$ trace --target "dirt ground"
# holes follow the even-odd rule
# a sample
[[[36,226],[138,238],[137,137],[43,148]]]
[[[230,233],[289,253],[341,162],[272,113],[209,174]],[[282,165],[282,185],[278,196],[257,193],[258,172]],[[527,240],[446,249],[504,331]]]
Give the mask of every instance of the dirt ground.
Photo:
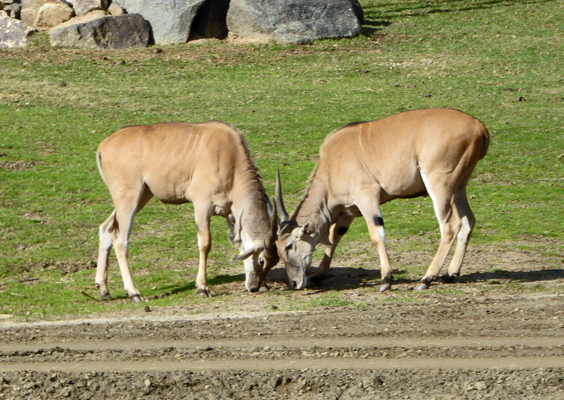
[[[0,321],[0,399],[182,399],[295,399],[553,399],[564,398],[564,273],[561,268],[564,258],[558,253],[542,254],[516,247],[506,249],[481,248],[469,253],[465,275],[446,292],[431,286],[432,295],[409,296],[409,288],[414,282],[398,282],[391,292],[383,294],[377,291],[378,271],[337,266],[321,288],[304,290],[291,295],[314,299],[322,292],[337,290],[351,300],[348,306],[316,306],[304,311],[287,312],[263,307],[264,295],[243,293],[240,289],[227,285],[219,290],[239,290],[242,301],[225,309],[204,309],[196,315],[181,306],[157,308],[149,302],[146,308],[128,314],[106,315],[79,320],[14,322],[10,320]],[[270,278],[271,290],[280,290],[280,298],[291,296],[281,288],[283,275],[278,269]],[[509,280],[523,286],[517,290],[510,290]],[[355,264],[353,258],[336,265]],[[360,308],[354,300],[360,298],[364,306]]]

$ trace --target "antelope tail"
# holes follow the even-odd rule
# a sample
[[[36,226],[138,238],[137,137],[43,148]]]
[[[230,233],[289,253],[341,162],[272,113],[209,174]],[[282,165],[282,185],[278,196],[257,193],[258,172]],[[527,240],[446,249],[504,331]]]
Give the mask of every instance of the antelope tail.
[[[97,157],[96,157],[98,169],[101,176],[105,183],[107,184],[103,173],[101,162],[101,155],[100,151],[97,151]]]
[[[480,159],[484,158],[487,152],[489,145],[489,140],[490,142],[488,130],[487,132],[487,129],[483,135],[483,139],[482,148],[480,155]]]

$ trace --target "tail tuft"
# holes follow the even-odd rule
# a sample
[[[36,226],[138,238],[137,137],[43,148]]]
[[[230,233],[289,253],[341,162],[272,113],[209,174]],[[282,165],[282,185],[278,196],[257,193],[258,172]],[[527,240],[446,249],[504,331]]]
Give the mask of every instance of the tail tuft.
[[[97,158],[97,164],[99,172],[101,176],[104,181],[105,184],[106,182],[103,172],[101,162],[101,155],[100,151],[97,151],[97,155],[96,160]]]
[[[489,134],[486,129],[486,131],[483,135],[483,140],[482,149],[480,155],[480,159],[483,159],[485,156],[488,150],[490,138],[489,140]]]

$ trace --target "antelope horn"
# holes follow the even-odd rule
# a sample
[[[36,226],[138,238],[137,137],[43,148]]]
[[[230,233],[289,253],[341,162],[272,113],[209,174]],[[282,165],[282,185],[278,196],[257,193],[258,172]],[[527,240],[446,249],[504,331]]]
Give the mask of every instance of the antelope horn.
[[[271,216],[271,220],[270,231],[265,237],[264,242],[265,251],[271,253],[275,253],[275,243],[278,227],[276,202],[273,206],[273,211]]]
[[[277,168],[275,195],[275,205],[276,207],[279,211],[281,215],[281,222],[287,221],[290,219],[288,214],[285,209],[282,197],[281,188],[279,169]]]
[[[272,236],[271,237],[272,243],[275,241],[276,233],[277,235],[278,223],[277,207],[276,202],[273,206],[273,211],[271,219],[270,231]]]

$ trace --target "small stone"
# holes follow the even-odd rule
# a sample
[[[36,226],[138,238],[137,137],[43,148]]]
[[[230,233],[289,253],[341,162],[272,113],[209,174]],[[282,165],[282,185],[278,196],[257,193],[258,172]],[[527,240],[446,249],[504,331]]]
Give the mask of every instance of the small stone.
[[[117,4],[112,2],[108,8],[108,13],[113,16],[119,16],[125,14],[125,12],[122,7],[121,7]]]

